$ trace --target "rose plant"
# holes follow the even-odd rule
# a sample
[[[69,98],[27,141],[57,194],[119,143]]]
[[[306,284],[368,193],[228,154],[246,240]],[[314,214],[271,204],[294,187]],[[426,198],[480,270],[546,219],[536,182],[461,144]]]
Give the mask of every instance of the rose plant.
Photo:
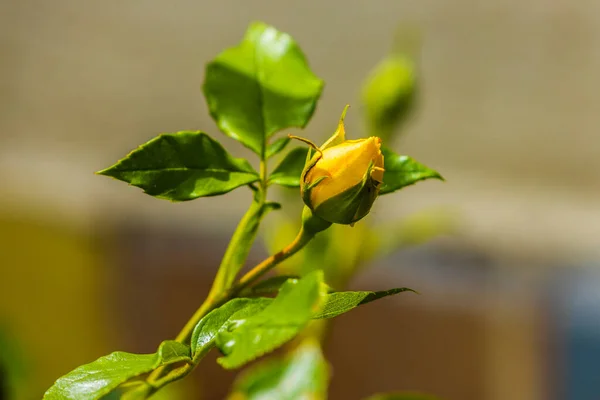
[[[325,83],[310,70],[305,57],[291,36],[263,23],[252,23],[241,43],[224,51],[207,64],[203,89],[210,113],[221,131],[250,149],[257,157],[257,169],[246,159],[233,157],[218,141],[203,131],[185,131],[161,134],[131,152],[115,164],[97,173],[126,182],[157,198],[178,202],[225,194],[241,186],[251,190],[252,202],[233,234],[225,252],[208,296],[173,340],[164,340],[151,355],[115,352],[79,367],[59,378],[44,395],[44,399],[98,399],[108,396],[125,399],[146,399],[165,386],[187,376],[212,349],[221,353],[217,361],[224,369],[237,369],[297,338],[302,338],[285,359],[259,365],[236,382],[230,399],[321,399],[326,397],[328,368],[321,353],[319,341],[305,333],[311,326],[349,311],[363,304],[411,289],[399,287],[383,291],[338,291],[322,272],[327,266],[313,265],[311,271],[294,275],[278,274],[265,278],[266,273],[275,269],[333,226],[362,224],[377,198],[426,179],[442,179],[438,173],[409,157],[397,154],[386,146],[389,133],[411,103],[413,81],[406,79],[405,59],[392,74],[387,61],[384,73],[377,73],[369,78],[364,97],[373,134],[368,138],[347,139],[344,124],[345,108],[333,135],[319,148],[309,139],[287,135],[274,139],[276,134],[292,127],[305,128],[314,112]],[[304,203],[296,235],[267,258],[240,276],[262,221],[269,212],[280,209],[281,204],[269,200],[268,191],[275,185],[294,188]],[[271,171],[269,160],[286,150],[293,138],[306,143],[289,151]],[[373,397],[379,399],[416,399],[415,395],[390,394]],[[401,90],[389,91],[400,84]]]

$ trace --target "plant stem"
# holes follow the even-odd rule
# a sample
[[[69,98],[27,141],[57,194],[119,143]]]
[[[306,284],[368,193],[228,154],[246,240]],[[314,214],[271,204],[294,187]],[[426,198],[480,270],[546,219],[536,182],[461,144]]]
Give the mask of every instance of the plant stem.
[[[293,255],[305,246],[314,236],[314,234],[306,234],[304,229],[301,228],[297,236],[290,244],[280,251],[270,256],[257,265],[244,275],[240,279],[236,285],[232,286],[229,290],[220,293],[213,297],[209,296],[206,300],[194,314],[186,324],[179,334],[176,340],[184,343],[190,339],[194,328],[200,320],[204,316],[213,309],[218,307],[236,296],[240,291],[253,283],[276,265]]]
[[[240,279],[236,285],[232,286],[229,290],[219,293],[211,298],[210,295],[189,320],[179,334],[176,340],[183,343],[187,343],[190,339],[194,329],[198,322],[207,314],[214,309],[217,308],[236,296],[243,289],[250,285],[278,264],[291,256],[300,250],[314,237],[315,233],[307,233],[305,229],[301,228],[295,239],[283,249],[267,258],[253,268]],[[158,385],[176,371],[169,372],[169,367],[161,367],[152,372],[147,380],[151,385],[157,389],[161,386],[172,381],[182,378],[190,372],[196,365],[185,366],[190,370],[180,375],[173,375],[174,379],[168,381],[159,386]]]
[[[272,255],[256,266],[242,277],[235,286],[232,294],[235,295],[240,291],[253,283],[276,265],[288,258],[303,248],[314,236],[314,234],[309,234],[302,227],[297,236],[292,242],[279,252]]]
[[[266,204],[268,184],[268,175],[266,159],[266,146],[263,145],[260,164],[260,176],[259,187],[255,189],[254,201],[238,225],[228,245],[207,298],[188,321],[176,337],[176,341],[186,344],[190,341],[194,329],[197,324],[206,314],[224,303],[240,290],[232,290],[232,286],[239,271],[247,259],[251,246],[255,239],[263,216],[268,210]],[[164,366],[157,369],[150,374],[147,381],[155,387],[174,372],[169,366]],[[175,380],[187,375],[187,373],[175,379]],[[195,367],[190,366],[190,371]]]

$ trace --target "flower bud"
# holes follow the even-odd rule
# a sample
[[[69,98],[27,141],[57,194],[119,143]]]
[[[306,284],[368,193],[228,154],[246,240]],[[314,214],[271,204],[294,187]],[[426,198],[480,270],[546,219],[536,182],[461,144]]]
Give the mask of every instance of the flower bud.
[[[374,201],[378,195],[380,186],[383,181],[384,163],[383,156],[380,149],[381,141],[378,137],[355,140],[345,140],[343,121],[345,109],[338,129],[332,138],[325,143],[307,163],[303,172],[301,190],[304,202],[313,212],[317,216],[328,222],[343,224],[353,224],[368,214]]]

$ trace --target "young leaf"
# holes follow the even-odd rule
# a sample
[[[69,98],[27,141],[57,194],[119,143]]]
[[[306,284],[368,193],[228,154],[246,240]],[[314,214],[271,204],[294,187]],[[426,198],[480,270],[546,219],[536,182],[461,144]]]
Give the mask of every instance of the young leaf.
[[[235,382],[232,394],[227,398],[231,400],[242,399],[249,400],[272,399],[285,400],[308,399],[321,400],[326,398],[329,369],[320,347],[316,341],[310,339],[305,341],[285,359],[270,360],[258,365],[243,373]]]
[[[386,393],[376,394],[369,397],[364,400],[437,400],[437,397],[432,396],[418,393],[408,392],[398,392],[394,393]]]
[[[220,195],[239,187],[259,180],[259,176],[245,159],[231,157],[219,143],[201,131],[183,131],[172,134],[162,134],[139,147],[111,167],[98,172],[98,174],[112,177],[141,188],[148,194],[163,199],[174,201],[185,201],[200,197]]]
[[[263,23],[256,22],[251,24],[240,44],[224,51],[207,65],[203,90],[212,116],[221,130],[229,136],[239,141],[259,155],[263,155],[266,140],[276,132],[289,127],[305,127],[311,117],[324,84],[310,69],[302,52],[291,36]]]
[[[153,354],[135,354],[123,352],[114,352],[85,365],[79,367],[57,380],[53,386],[45,393],[44,399],[51,400],[62,400],[66,399],[87,400],[99,399],[130,379],[149,372],[163,365],[167,365],[183,361],[191,362],[189,347],[177,342],[168,340],[161,343],[158,352]]]
[[[277,154],[281,151],[288,145],[291,140],[292,139],[287,136],[285,136],[278,139],[272,143],[268,145],[267,150],[266,157],[269,158]]]
[[[269,178],[269,183],[273,184],[273,183],[288,187],[294,188],[300,186],[300,177],[305,166],[306,156],[308,152],[308,148],[303,148],[299,147],[290,151],[281,162],[273,171]]]
[[[227,328],[230,320],[233,318],[249,317],[261,311],[271,303],[272,299],[264,298],[236,298],[228,302],[222,306],[212,311],[199,321],[194,330],[192,335],[191,344],[192,353],[194,362],[196,362],[204,356],[212,347],[217,334]]]
[[[316,271],[296,281],[290,280],[283,285],[277,297],[262,311],[250,317],[243,317],[235,316],[229,320],[230,324],[229,330],[218,332],[216,340],[216,345],[225,356],[217,360],[225,368],[230,369],[237,368],[254,359],[277,348],[294,337],[320,308],[324,295],[324,291],[322,271]]]
[[[381,195],[393,192],[407,186],[414,184],[419,181],[429,179],[438,179],[443,181],[444,179],[439,173],[434,170],[429,168],[422,164],[407,156],[399,155],[387,148],[383,148],[382,152],[384,156],[384,170],[383,183],[379,194]]]
[[[356,307],[384,297],[397,294],[406,291],[415,292],[411,289],[405,288],[396,288],[388,290],[375,292],[369,291],[356,291],[336,292],[327,294],[325,298],[325,303],[321,310],[312,317],[313,319],[332,318],[349,311]]]

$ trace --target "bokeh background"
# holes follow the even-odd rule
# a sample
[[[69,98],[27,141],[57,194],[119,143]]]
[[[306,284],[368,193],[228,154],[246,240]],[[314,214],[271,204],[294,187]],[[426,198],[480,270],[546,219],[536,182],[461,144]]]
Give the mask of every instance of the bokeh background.
[[[239,42],[250,20],[262,20],[296,37],[315,72],[326,81],[326,89],[310,126],[303,134],[317,141],[330,135],[346,102],[353,105],[346,120],[349,137],[361,137],[360,87],[367,73],[388,51],[399,25],[415,27],[422,33],[419,59],[420,91],[418,108],[393,147],[442,172],[448,183],[428,181],[377,201],[372,219],[401,221],[417,212],[452,219],[453,229],[427,242],[396,252],[353,280],[351,287],[372,290],[404,285],[419,290],[421,296],[399,295],[358,309],[336,320],[325,352],[333,368],[331,399],[357,399],[378,391],[409,389],[432,393],[448,400],[491,400],[600,399],[600,136],[600,1],[495,0],[326,2],[320,1],[136,1],[22,0],[0,2],[0,359],[16,399],[37,399],[59,375],[114,350],[151,353],[162,339],[173,337],[207,292],[228,238],[251,198],[250,190],[241,189],[222,197],[173,204],[143,195],[140,190],[94,174],[158,133],[201,128],[221,140],[237,156],[249,155],[240,145],[218,133],[200,93],[204,64],[224,48]],[[166,398],[222,399],[233,376],[214,365],[203,368],[166,394]],[[256,262],[266,253],[259,242],[250,258]]]

